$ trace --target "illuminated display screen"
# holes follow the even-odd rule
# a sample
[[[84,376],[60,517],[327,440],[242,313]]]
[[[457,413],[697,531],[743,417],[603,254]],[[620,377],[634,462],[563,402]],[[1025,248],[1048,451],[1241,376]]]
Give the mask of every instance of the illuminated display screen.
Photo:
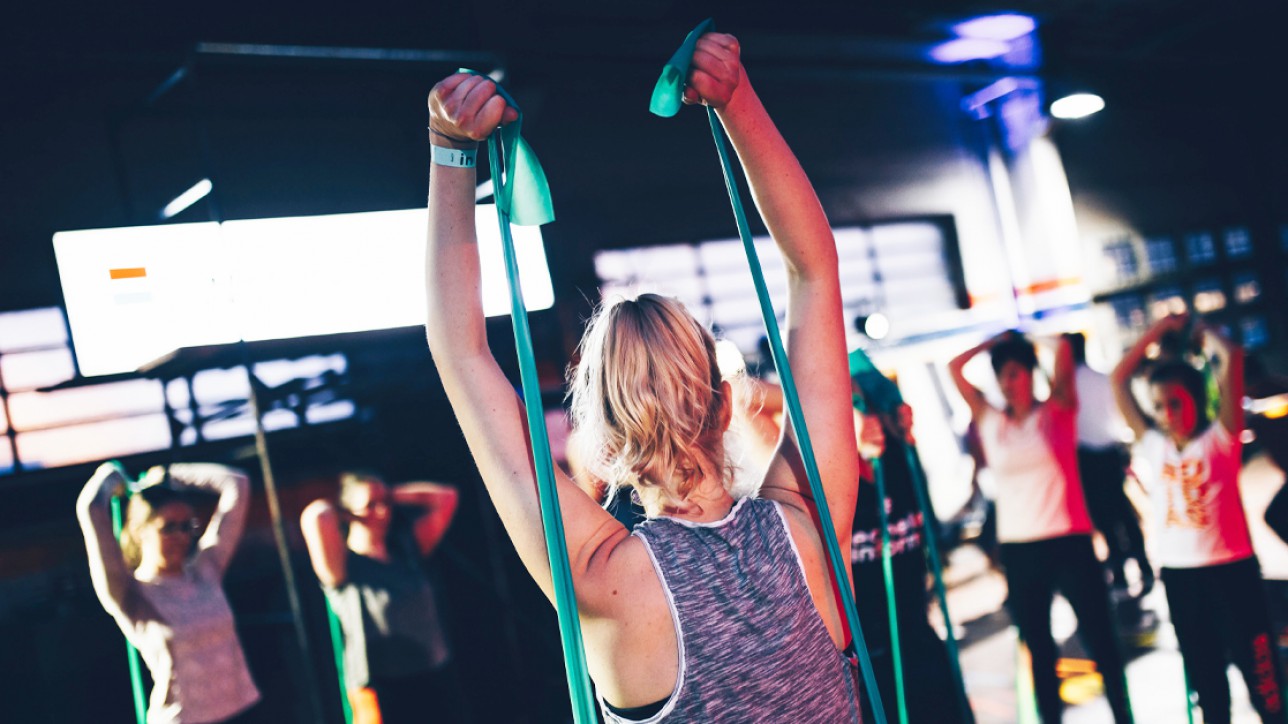
[[[81,374],[91,376],[130,371],[151,360],[181,347],[385,329],[424,323],[424,256],[426,209],[395,211],[57,232],[53,240],[72,337]],[[481,204],[476,211],[482,278],[483,309],[488,317],[509,314],[509,300],[494,206]],[[529,311],[550,308],[553,292],[539,227],[512,227],[524,298]]]

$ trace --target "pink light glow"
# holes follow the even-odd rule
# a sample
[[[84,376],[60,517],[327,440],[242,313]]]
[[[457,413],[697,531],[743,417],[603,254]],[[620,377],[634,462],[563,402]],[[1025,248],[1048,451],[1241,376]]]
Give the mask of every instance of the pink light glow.
[[[953,26],[954,33],[963,38],[1003,41],[1010,41],[1033,32],[1037,26],[1035,20],[1027,15],[1008,13],[973,18]]]
[[[988,59],[998,57],[1008,52],[1009,48],[1007,43],[995,40],[961,38],[940,43],[930,50],[931,57],[938,62],[948,64],[980,59]]]

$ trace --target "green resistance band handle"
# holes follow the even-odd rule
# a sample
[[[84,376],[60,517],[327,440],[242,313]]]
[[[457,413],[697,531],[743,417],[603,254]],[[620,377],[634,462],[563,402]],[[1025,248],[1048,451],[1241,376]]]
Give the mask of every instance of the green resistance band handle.
[[[879,456],[870,460],[872,464],[881,532],[881,559],[888,618],[890,629],[892,660],[896,693],[897,713],[901,724],[908,724],[908,713],[902,656],[893,567],[893,556],[889,526],[889,514],[886,506],[887,494],[883,465]],[[862,413],[866,412],[864,398],[856,397],[856,407]]]
[[[842,556],[814,455],[796,388],[764,277],[737,187],[722,127],[713,109],[707,107],[708,117],[738,229],[745,250],[771,347],[771,353],[782,384],[788,415],[806,470],[806,475],[821,521],[820,529],[848,626],[856,651],[877,724],[886,724],[886,718],[870,657],[860,625],[852,587],[846,584],[849,579],[848,562]],[[703,34],[714,29],[713,19],[706,19],[692,31],[664,67],[650,101],[650,111],[665,118],[674,115],[682,104],[682,93],[695,45]]]
[[[328,625],[339,686],[340,697],[345,724],[353,724],[353,715],[346,682],[344,659],[343,653],[344,649],[343,637],[338,618],[328,599],[325,603],[327,613]]]
[[[923,533],[926,543],[926,555],[930,563],[938,602],[946,630],[946,644],[949,654],[949,659],[957,685],[955,693],[963,721],[973,721],[973,716],[966,690],[960,659],[960,652],[948,606],[946,588],[943,578],[942,561],[938,548],[937,535],[937,519],[929,498],[927,481],[915,445],[905,445],[904,450],[919,508],[923,518]],[[904,402],[897,385],[878,370],[860,347],[850,353],[850,373],[864,393],[858,400],[867,400],[874,409],[894,413]]]
[[[145,724],[147,708],[141,672],[140,656],[136,648],[126,640],[127,658],[137,724]],[[121,503],[122,497],[116,496],[111,498],[110,507],[112,521],[113,533],[119,541],[123,526]],[[116,466],[124,478],[124,471],[118,462]],[[127,484],[125,494],[127,497],[129,488]]]
[[[496,192],[498,221],[511,302],[511,314],[534,466],[536,473],[540,507],[555,598],[556,609],[575,724],[595,724],[597,717],[590,686],[565,536],[542,405],[533,349],[511,230],[511,199],[522,198],[525,191],[514,191],[516,183],[528,184],[532,179],[514,171],[518,166],[517,155],[523,154],[535,164],[535,157],[517,135],[523,116],[520,110],[520,118],[488,138],[490,170]],[[544,195],[547,220],[554,218],[547,189]],[[528,223],[545,223],[530,215],[516,221]],[[505,95],[513,108],[519,108]],[[544,185],[544,173],[539,178]]]

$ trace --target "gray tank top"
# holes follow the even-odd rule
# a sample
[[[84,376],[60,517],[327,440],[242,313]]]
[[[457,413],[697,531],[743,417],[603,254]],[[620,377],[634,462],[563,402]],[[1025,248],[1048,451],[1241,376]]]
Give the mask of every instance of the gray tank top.
[[[679,638],[680,666],[675,689],[659,713],[645,720],[624,719],[600,702],[606,722],[682,722],[832,724],[861,721],[856,665],[836,648],[810,596],[800,556],[789,533],[786,519],[777,502],[758,499],[740,499],[723,520],[704,524],[668,518],[651,518],[633,532],[645,543],[667,595]]]

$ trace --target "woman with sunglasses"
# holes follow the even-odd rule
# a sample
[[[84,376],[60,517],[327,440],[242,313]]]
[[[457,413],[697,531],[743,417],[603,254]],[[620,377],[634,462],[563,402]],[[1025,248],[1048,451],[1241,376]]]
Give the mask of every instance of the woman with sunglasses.
[[[99,600],[146,662],[154,682],[147,713],[147,724],[182,724],[250,721],[247,713],[261,696],[251,678],[235,628],[233,615],[222,587],[222,579],[243,530],[249,499],[249,480],[240,472],[220,465],[195,463],[153,467],[139,482],[127,505],[120,541],[113,533],[109,501],[126,490],[127,481],[120,466],[105,462],[88,482],[77,500],[77,514],[86,542],[92,582]],[[203,533],[187,495],[195,490],[219,495],[217,505]]]

